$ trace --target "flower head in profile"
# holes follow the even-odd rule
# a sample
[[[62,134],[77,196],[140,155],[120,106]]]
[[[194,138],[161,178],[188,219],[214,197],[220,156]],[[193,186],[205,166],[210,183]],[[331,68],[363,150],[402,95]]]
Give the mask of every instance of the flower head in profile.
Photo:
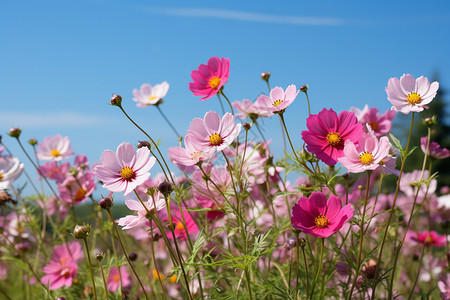
[[[10,155],[4,155],[0,157],[0,190],[5,190],[22,174],[24,166],[23,163],[20,163],[18,158]]]
[[[141,148],[136,151],[130,143],[124,142],[118,146],[116,152],[109,150],[104,151],[101,156],[101,163],[95,166],[94,171],[97,178],[103,182],[103,187],[112,192],[123,192],[125,196],[130,193],[139,185],[150,177],[149,169],[150,171],[156,160],[154,157],[150,157],[150,150],[145,147]]]
[[[356,144],[363,132],[362,125],[357,120],[354,113],[346,111],[341,112],[338,116],[332,109],[326,110],[325,108],[316,115],[310,115],[307,119],[307,126],[308,130],[302,132],[302,137],[307,146],[307,150],[315,154],[322,161],[328,165],[336,165],[338,158],[344,156],[344,152],[343,151],[345,143],[348,140]]]
[[[450,152],[449,150],[445,148],[441,148],[439,144],[437,142],[431,141],[429,145],[429,147],[428,156],[429,156],[436,159],[444,159],[450,157]],[[426,153],[426,151],[428,140],[428,138],[429,137],[425,136],[421,138],[421,148],[424,153]]]
[[[113,266],[114,267],[111,267],[109,275],[107,281],[107,289],[111,292],[116,292],[120,286],[120,282],[122,279],[122,284],[124,288],[126,288],[130,286],[131,282],[130,278],[130,274],[128,271],[126,266],[121,266],[120,269],[120,273],[119,275],[119,270],[117,267]]]
[[[59,134],[52,137],[45,137],[43,142],[39,142],[38,145],[37,157],[41,160],[50,160],[59,161],[66,158],[70,157],[75,154],[73,153],[70,145],[70,141],[68,137],[63,137]]]
[[[388,85],[385,89],[389,100],[393,105],[391,109],[395,111],[399,111],[405,114],[412,112],[420,112],[428,108],[427,104],[429,104],[435,97],[440,84],[436,81],[430,84],[427,78],[422,76],[416,79],[410,74],[405,74],[399,79],[395,77],[388,80]]]
[[[165,81],[160,84],[157,84],[153,86],[147,83],[141,85],[140,90],[136,89],[133,90],[133,94],[134,96],[133,101],[137,102],[137,107],[146,107],[150,105],[154,105],[158,103],[162,98],[166,96],[169,88],[169,84]]]
[[[189,173],[193,172],[197,167],[194,165],[200,162],[208,160],[214,152],[214,148],[209,148],[205,149],[196,143],[192,142],[193,136],[187,135],[184,140],[185,148],[179,147],[173,147],[168,149],[169,159],[179,168]]]
[[[41,284],[48,285],[50,290],[55,290],[65,286],[70,287],[77,273],[78,269],[77,261],[83,257],[83,251],[80,242],[71,242],[66,244],[55,246],[49,264],[43,267],[43,271],[45,274],[41,279]]]
[[[197,118],[192,121],[190,125],[190,130],[188,130],[187,136],[190,136],[190,140],[195,147],[204,151],[210,148],[215,148],[218,152],[229,146],[239,134],[241,129],[241,124],[235,124],[235,119],[233,115],[227,112],[221,119],[218,113],[213,111],[210,111],[205,114],[204,119]]]
[[[345,222],[349,220],[353,215],[353,208],[352,210],[349,203],[342,208],[341,199],[331,194],[327,202],[326,196],[321,192],[312,192],[309,198],[303,196],[292,209],[291,221],[292,225],[295,229],[301,230],[306,234],[321,238],[326,238],[330,236],[341,229]]]
[[[346,141],[344,147],[344,156],[337,159],[351,173],[359,173],[370,170],[374,170],[378,168],[381,161],[388,156],[391,146],[391,145],[387,137],[381,137],[379,141],[373,133],[363,133],[358,141],[357,146],[349,140]]]
[[[269,117],[273,114],[257,107],[257,104],[252,102],[251,100],[245,99],[242,102],[238,101],[236,101],[232,103],[233,107],[237,109],[240,113],[236,113],[236,116],[241,119],[249,118],[250,119],[254,121],[255,120],[260,117]]]
[[[374,107],[369,108],[366,104],[363,110],[353,107],[349,110],[354,113],[358,120],[363,126],[364,131],[367,132],[366,127],[368,123],[376,136],[381,136],[385,135],[391,131],[392,125],[392,121],[396,115],[396,111],[388,110],[384,113],[380,115],[380,113],[378,109]]]
[[[147,217],[148,212],[155,212],[160,210],[165,207],[165,201],[163,195],[158,192],[154,194],[156,195],[150,196],[143,204],[146,206],[144,207],[140,201],[131,199],[125,200],[126,206],[131,210],[137,212],[137,215],[129,215],[116,220],[117,224],[123,227],[124,230],[132,228],[148,220]]]
[[[442,247],[446,245],[446,236],[437,234],[437,232],[433,231],[429,231],[431,232],[411,232],[409,235],[409,239],[419,244],[422,244],[426,246]]]
[[[450,273],[445,274],[447,275],[442,275],[439,282],[437,283],[440,293],[441,298],[444,300],[450,300]]]
[[[290,84],[286,89],[286,91],[283,90],[283,88],[277,86],[270,91],[270,97],[264,95],[260,95],[257,100],[254,106],[261,110],[271,114],[277,113],[281,113],[294,101],[297,96],[299,92],[294,84]]]
[[[412,172],[404,173],[401,179],[399,189],[409,197],[414,197],[417,192],[418,186],[420,182],[420,189],[418,195],[419,199],[422,199],[426,194],[431,195],[436,191],[437,185],[437,180],[433,179],[429,182],[429,186],[423,181],[428,178],[430,175],[428,170],[425,170],[422,177],[422,170],[415,170]],[[419,181],[422,179],[422,182]]]
[[[205,96],[199,100],[205,100],[210,98],[219,92],[222,87],[228,80],[229,76],[230,60],[227,58],[212,57],[208,60],[207,65],[201,64],[198,69],[191,72],[191,77],[194,82],[189,82],[189,89],[193,92],[195,96]]]

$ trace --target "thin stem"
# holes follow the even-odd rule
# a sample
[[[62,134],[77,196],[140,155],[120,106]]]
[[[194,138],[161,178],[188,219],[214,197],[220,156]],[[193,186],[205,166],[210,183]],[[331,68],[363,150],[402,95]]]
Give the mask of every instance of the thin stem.
[[[215,94],[217,95],[221,108],[223,116],[225,113],[225,111],[222,101],[220,97],[220,93]]]
[[[160,105],[156,105],[156,107],[162,116],[171,128],[173,132],[174,132],[178,139],[182,139],[182,137],[177,131],[173,125],[162,111],[160,107],[158,106]]]
[[[422,262],[426,245],[426,242],[424,242],[424,244],[422,248],[421,255],[419,261],[419,263],[417,273],[414,282],[412,286],[409,294],[408,299],[412,299],[412,296],[419,277],[422,264]]]
[[[297,300],[298,298],[298,288],[299,284],[300,262],[300,248],[299,233],[296,233],[296,252],[297,256],[296,260],[297,264],[296,273],[296,286],[295,290],[294,299]]]
[[[225,98],[229,105],[232,115],[234,116],[234,111],[232,105],[230,101],[223,92],[224,91],[219,91],[220,94]]]
[[[265,144],[267,144],[267,142],[259,126],[259,124],[255,119],[254,124],[255,124],[258,131]]]
[[[1,287],[0,289],[0,293],[4,295],[8,300],[12,300],[12,297],[11,299]]]
[[[404,168],[406,160],[406,156],[408,152],[412,133],[412,129],[414,124],[414,119],[415,113],[412,111],[412,115],[410,128],[407,143],[405,150],[405,157],[402,158],[402,162],[395,192],[392,207],[388,219],[385,231],[383,237],[377,261],[377,265],[375,270],[375,274],[374,279],[378,278],[381,266],[381,260],[386,239],[390,224],[395,208],[397,198],[399,190],[400,183]],[[376,289],[378,282],[379,281],[375,281],[372,291],[371,299],[373,300],[375,299]]]
[[[311,298],[309,299],[312,299],[314,294],[314,290],[322,267],[323,261],[324,239],[325,240],[324,238],[320,238],[321,242],[320,256],[319,259],[318,263],[319,263],[316,274],[315,279],[312,286],[311,295],[310,294]]]
[[[123,244],[116,224],[113,217],[110,209],[107,209],[108,214],[113,224],[114,229],[120,245],[123,252],[129,265],[132,270],[133,273],[138,281],[141,288],[143,292],[145,297],[147,300],[149,299],[144,287],[139,276],[138,275],[131,262]]]
[[[308,300],[309,296],[309,278],[308,265],[306,259],[305,248],[304,244],[302,247],[301,245],[302,250],[303,258],[305,266],[306,278],[306,297]]]
[[[358,278],[361,266],[362,254],[363,250],[364,228],[365,221],[366,207],[367,205],[370,188],[370,181],[371,171],[367,171],[366,193],[364,203],[363,212],[361,217],[360,232],[360,245],[359,250],[358,261],[356,267],[356,271],[354,279],[348,297],[349,300],[353,298],[352,297],[353,291],[356,285],[357,279]]]
[[[192,296],[190,291],[188,279],[183,265],[183,258],[180,251],[178,246],[177,239],[174,232],[174,228],[173,223],[170,227],[175,245],[177,253],[179,260],[180,265],[185,283],[187,292],[189,297],[189,299],[193,300],[193,296]]]
[[[97,296],[95,282],[92,268],[92,264],[91,262],[89,249],[88,244],[86,238],[83,239],[86,249],[86,250],[89,266],[91,277],[92,282],[93,286],[94,295],[94,299],[97,299]]]
[[[310,108],[310,104],[309,97],[307,91],[303,92],[305,93],[307,101],[308,107],[308,114],[310,117],[311,113]]]
[[[109,299],[108,288],[107,290],[107,285],[105,277],[103,270],[102,262],[99,259],[99,264],[101,273],[104,286],[105,291],[106,299]]]
[[[163,294],[163,298],[166,299],[166,290],[162,282],[159,270],[158,269],[156,260],[154,252],[154,248],[153,231],[153,226],[150,226],[152,240],[151,238],[151,248],[152,258],[154,263],[155,269],[158,275],[158,280],[162,289]]]
[[[375,198],[374,204],[372,208],[372,213],[365,230],[364,233],[365,234],[370,226],[370,224],[372,220],[375,213],[375,211],[379,195],[380,194],[383,180],[385,174],[382,171],[381,173],[380,180],[379,180],[377,192]]]
[[[120,267],[119,263],[116,249],[115,244],[114,238],[112,232],[111,233],[111,242],[113,250],[113,252],[115,259],[115,263],[118,270],[120,283],[120,295],[122,299],[123,290],[122,273],[121,275]]]
[[[249,295],[249,299],[251,300],[253,299],[252,295],[251,286],[250,273],[249,275],[248,267],[245,267],[245,275],[246,277],[247,287]]]
[[[241,182],[242,174],[243,164],[244,166],[246,152],[247,146],[248,130],[245,130],[245,134],[244,151],[242,157],[240,168],[239,177],[240,178],[240,182]],[[242,190],[242,187],[241,188]]]

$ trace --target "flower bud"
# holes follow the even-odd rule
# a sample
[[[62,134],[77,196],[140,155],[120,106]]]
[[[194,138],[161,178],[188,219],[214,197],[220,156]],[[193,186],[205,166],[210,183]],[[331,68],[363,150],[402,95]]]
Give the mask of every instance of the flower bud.
[[[169,182],[165,181],[164,181],[159,184],[158,189],[162,194],[166,196],[172,192],[173,191],[172,186]]]
[[[102,251],[101,253],[97,253],[96,255],[96,259],[100,262],[102,261],[104,257],[104,253]]]
[[[287,239],[286,239],[285,243],[285,247],[289,250],[290,250],[296,246],[296,239],[294,238],[289,238]]]
[[[300,248],[301,247],[305,247],[307,242],[306,243],[306,239],[305,238],[301,238],[299,241]]]
[[[432,126],[437,124],[437,117],[434,115],[431,117],[424,118],[422,122],[423,124],[424,125],[428,127],[432,127]]]
[[[113,205],[113,200],[111,198],[107,197],[106,198],[102,198],[99,202],[99,206],[103,209],[110,209]]]
[[[366,261],[362,267],[362,271],[365,276],[369,279],[373,279],[375,276],[376,271],[377,263],[374,259],[369,259],[367,262]]]
[[[151,150],[151,146],[150,142],[146,141],[139,141],[138,146],[137,144],[137,148],[140,148],[138,149],[145,147],[146,147],[150,150]]]
[[[271,73],[269,72],[263,72],[261,75],[261,79],[265,81],[268,81],[271,75]]]
[[[73,232],[73,236],[77,239],[85,239],[89,236],[91,229],[91,225],[76,225]]]
[[[38,143],[36,139],[34,138],[30,138],[32,139],[29,139],[28,143],[33,146],[34,146]]]
[[[121,107],[122,97],[119,95],[113,94],[111,98],[111,105]]]
[[[60,297],[59,297],[55,300],[66,300],[66,298],[62,296]]]
[[[308,85],[304,85],[300,87],[300,91],[305,92],[308,90],[309,86]]]
[[[9,135],[14,138],[19,138],[20,135],[22,131],[18,128],[11,128],[9,132]]]
[[[300,152],[300,156],[303,160],[307,161],[310,161],[313,157],[311,153],[310,153],[304,149],[303,149],[301,153]]]
[[[138,257],[136,253],[132,252],[131,253],[130,251],[129,256],[130,261],[135,261],[137,258]]]
[[[253,126],[251,124],[246,122],[246,123],[243,124],[243,127],[246,131],[251,130],[249,129]]]

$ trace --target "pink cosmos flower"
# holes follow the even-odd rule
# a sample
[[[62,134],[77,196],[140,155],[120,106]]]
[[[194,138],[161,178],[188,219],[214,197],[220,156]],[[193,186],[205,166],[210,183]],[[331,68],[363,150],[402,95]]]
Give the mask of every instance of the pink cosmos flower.
[[[419,232],[413,233],[412,231],[409,235],[410,240],[411,240],[420,244],[423,244],[427,246],[442,247],[446,245],[446,236],[437,234],[434,230],[429,232]]]
[[[61,205],[61,204],[60,200],[56,197],[54,196],[50,196],[49,198],[45,200],[45,202],[41,200],[37,200],[39,206],[42,208],[46,207],[48,215],[52,216],[56,214],[60,219],[65,219],[68,213],[69,207],[66,205]]]
[[[220,151],[229,146],[239,134],[241,129],[241,124],[235,124],[235,119],[233,115],[227,112],[221,119],[218,113],[213,111],[210,111],[205,114],[204,119],[196,118],[191,122],[186,138],[190,136],[189,140],[196,149],[200,149],[203,151],[213,148]]]
[[[408,196],[410,197],[414,197],[417,191],[417,186],[414,184],[417,184],[421,178],[421,170],[414,170],[413,172],[405,173],[403,175],[400,182],[400,190]],[[428,188],[428,195],[432,194],[436,191],[437,185],[437,179],[432,179]],[[418,195],[419,199],[423,198],[427,191],[427,187],[424,182],[420,187],[419,193]],[[426,171],[425,169],[422,179],[423,180],[427,179],[430,175],[427,169]]]
[[[137,212],[137,215],[129,215],[116,220],[117,224],[123,227],[124,230],[132,228],[145,221],[149,219],[146,217],[148,213],[147,210],[156,212],[160,210],[165,207],[165,201],[163,196],[158,192],[154,196],[154,200],[151,196],[144,202],[145,208],[140,201],[131,199],[125,200],[125,204],[129,209]]]
[[[396,112],[391,110],[387,110],[384,114],[380,115],[378,109],[374,107],[369,108],[367,104],[362,111],[360,109],[352,107],[349,111],[354,112],[358,120],[363,126],[364,131],[367,132],[366,128],[366,124],[370,125],[371,128],[376,136],[381,136],[385,135],[391,131],[392,125],[392,121],[396,114]]]
[[[94,179],[94,175],[92,171],[88,170],[85,174],[82,172],[78,172],[76,178],[72,176],[67,177],[62,183],[58,184],[58,189],[61,200],[70,205],[77,205],[86,201],[87,197],[88,197],[95,191],[96,185]]]
[[[95,166],[94,170],[95,174],[103,183],[103,187],[112,192],[123,192],[125,196],[132,192],[136,187],[150,177],[150,173],[148,173],[156,161],[155,157],[150,157],[150,152],[148,148],[144,147],[135,151],[134,147],[128,143],[124,142],[117,147],[116,153],[110,150],[105,150],[101,156],[101,164]]]
[[[395,77],[388,80],[388,85],[385,89],[389,100],[393,105],[390,110],[399,111],[405,114],[412,112],[420,112],[428,108],[427,104],[433,100],[439,87],[439,83],[436,81],[430,84],[427,78],[422,76],[416,79],[410,74],[405,74],[399,79]]]
[[[70,169],[70,163],[68,162],[63,163],[58,165],[58,162],[54,161],[52,161],[44,164],[40,166],[39,170],[42,176],[54,180],[58,183],[59,183],[63,182]]]
[[[43,271],[46,275],[41,278],[41,284],[48,285],[50,290],[55,290],[65,286],[70,287],[77,273],[78,269],[77,261],[84,256],[81,244],[78,242],[69,242],[71,243],[55,246],[49,264],[43,267]]]
[[[438,159],[442,159],[450,157],[450,152],[449,150],[445,148],[441,148],[439,144],[433,141],[431,141],[429,145],[429,151],[428,155],[433,158]],[[421,148],[424,153],[426,153],[426,149],[428,140],[427,136],[421,138]]]
[[[440,280],[437,284],[439,289],[441,298],[444,300],[450,300],[450,273],[446,273],[448,274],[441,276]]]
[[[224,84],[228,81],[230,64],[230,60],[227,58],[212,57],[208,60],[207,65],[201,64],[198,69],[191,72],[191,77],[194,82],[189,83],[189,89],[193,92],[195,96],[204,96],[200,101],[208,99],[217,94]]]
[[[172,220],[175,226],[175,231],[174,229],[175,236],[177,239],[182,240],[187,240],[187,237],[186,230],[187,228],[187,231],[190,235],[198,232],[199,231],[198,227],[193,219],[190,215],[190,214],[184,211],[183,210],[183,217],[180,211],[178,210],[173,210],[171,211],[175,213],[172,216]],[[172,233],[168,232],[166,234],[169,239],[173,239]],[[185,230],[185,228],[182,221],[184,216],[186,226]],[[163,218],[167,220],[168,220],[168,217]]]
[[[113,293],[117,291],[120,286],[120,279],[122,279],[122,284],[124,288],[129,287],[131,283],[130,276],[126,266],[121,266],[120,269],[120,275],[119,273],[119,269],[114,266],[110,268],[110,272],[107,281],[107,287],[108,291],[113,292]]]
[[[154,105],[158,103],[162,98],[166,96],[169,88],[169,84],[165,81],[160,84],[157,84],[153,86],[147,83],[141,85],[140,90],[136,89],[133,90],[133,94],[134,96],[133,101],[137,102],[137,107],[146,107],[150,105]]]
[[[177,147],[173,147],[168,149],[169,158],[179,169],[187,171],[185,172],[191,173],[197,167],[191,167],[196,164],[207,160],[211,157],[214,152],[214,148],[209,148],[198,147],[201,145],[193,142],[193,136],[187,135],[184,140],[185,148]]]
[[[236,101],[232,103],[233,107],[237,109],[240,113],[236,113],[236,116],[241,119],[249,118],[250,119],[254,121],[255,120],[259,117],[269,117],[273,114],[272,113],[259,109],[256,104],[251,101],[245,98],[242,102]]]
[[[37,157],[41,160],[50,160],[59,161],[66,158],[70,157],[74,154],[70,146],[70,141],[68,137],[63,137],[59,134],[52,137],[45,137],[43,142],[39,142],[38,145]]]
[[[342,208],[341,199],[331,194],[327,202],[326,196],[320,192],[312,192],[309,198],[302,197],[292,209],[291,222],[293,227],[313,236],[321,238],[327,238],[342,228],[343,224],[353,216],[353,208],[352,210],[349,203]]]
[[[11,184],[22,174],[24,166],[23,163],[20,163],[18,158],[14,157],[10,155],[2,155],[0,158],[0,190],[4,190],[8,189]]]
[[[378,168],[380,163],[389,153],[391,146],[388,137],[381,137],[379,141],[376,136],[371,133],[363,133],[358,141],[357,146],[349,140],[345,141],[344,152],[345,156],[338,158],[338,161],[351,173],[360,173],[369,170],[374,170]]]
[[[310,115],[307,119],[307,131],[302,131],[302,137],[307,145],[307,150],[313,153],[327,165],[336,165],[338,158],[344,156],[344,152],[343,151],[345,142],[348,140],[356,144],[363,132],[362,125],[357,120],[354,113],[346,111],[341,112],[338,116],[332,109],[326,110],[325,108],[317,115]]]
[[[271,115],[275,113],[279,113],[284,112],[285,109],[294,101],[297,96],[299,92],[294,84],[292,84],[287,87],[285,92],[281,87],[277,86],[270,91],[270,98],[265,95],[260,95],[257,99],[256,104],[255,102],[255,107]]]

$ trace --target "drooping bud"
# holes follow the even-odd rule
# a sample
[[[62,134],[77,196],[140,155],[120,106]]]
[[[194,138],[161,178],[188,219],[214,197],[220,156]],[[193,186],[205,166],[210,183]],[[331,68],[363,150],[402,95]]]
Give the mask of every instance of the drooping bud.
[[[308,92],[307,91],[309,87],[308,85],[304,85],[300,87],[300,91],[304,92]]]
[[[170,194],[173,190],[172,186],[169,182],[165,181],[163,181],[158,185],[158,189],[162,194],[166,196]]]
[[[72,235],[77,239],[85,239],[89,236],[91,229],[91,225],[76,225],[75,227]]]
[[[138,146],[137,144],[137,148],[140,148],[138,149],[145,147],[146,147],[150,150],[151,150],[151,146],[150,142],[146,141],[139,141]]]
[[[306,239],[305,238],[301,238],[299,241],[300,248],[301,247],[305,247],[307,242],[306,243]]]
[[[243,124],[243,128],[247,131],[251,129],[250,128],[253,126],[249,123],[247,122]]]
[[[113,205],[113,200],[111,198],[107,197],[106,198],[102,198],[99,202],[99,206],[103,209],[110,209]]]
[[[366,261],[362,267],[362,271],[365,276],[369,279],[374,279],[376,271],[377,263],[374,259],[369,259],[367,262]]]
[[[261,75],[261,79],[265,81],[268,81],[271,75],[271,73],[269,72],[263,72]]]
[[[135,261],[137,258],[138,257],[136,253],[132,252],[131,253],[130,251],[129,256],[130,261]]]
[[[20,135],[22,131],[18,128],[11,128],[9,132],[9,135],[14,138],[19,138]]]
[[[121,107],[122,97],[119,95],[113,94],[111,98],[111,105]]]
[[[32,139],[29,139],[28,143],[33,146],[34,146],[38,143],[36,139],[34,138],[30,138]]]
[[[422,122],[423,124],[424,125],[428,127],[432,127],[432,126],[437,124],[437,117],[434,115],[431,117],[424,118]]]

